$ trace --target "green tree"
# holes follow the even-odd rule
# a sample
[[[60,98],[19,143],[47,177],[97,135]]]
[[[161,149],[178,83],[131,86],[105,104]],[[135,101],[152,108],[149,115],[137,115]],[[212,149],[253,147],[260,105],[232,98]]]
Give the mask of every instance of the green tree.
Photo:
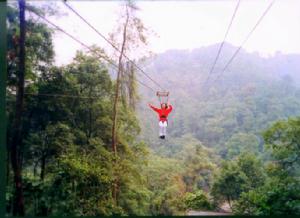
[[[185,184],[182,179],[180,175],[182,170],[181,166],[175,159],[160,157],[152,153],[148,156],[148,163],[147,167],[143,166],[143,173],[146,178],[148,188],[151,192],[149,204],[149,215],[165,215],[180,214],[180,210],[184,210],[183,197],[186,189]]]
[[[194,194],[189,192],[185,194],[184,199],[185,203],[185,207],[188,209],[200,210],[202,209],[207,210],[211,210],[213,207],[211,203],[209,202],[207,194],[206,195],[203,191],[199,190]]]
[[[235,213],[240,214],[265,215],[300,215],[300,194],[299,167],[299,136],[300,118],[291,118],[285,121],[278,121],[265,131],[263,135],[266,143],[266,149],[270,152],[271,157],[266,166],[266,170],[268,177],[264,185],[248,192],[243,193],[237,203],[235,209]]]
[[[263,164],[254,154],[248,153],[243,153],[235,159],[231,161],[225,161],[221,167],[220,172],[216,177],[213,184],[212,189],[212,194],[217,203],[219,201],[221,202],[225,200],[229,203],[232,208],[234,206],[234,202],[240,198],[241,194],[262,186],[265,181],[265,175],[264,171]]]
[[[270,178],[264,186],[242,193],[240,198],[235,205],[234,210],[233,210],[235,214],[252,215],[266,215],[270,216],[275,215],[300,215],[300,196],[299,181],[291,179],[285,179],[284,182],[275,178]]]
[[[258,137],[253,134],[239,133],[232,135],[229,140],[228,139],[226,143],[223,152],[222,152],[226,159],[231,159],[237,156],[242,153],[247,152],[256,153],[254,154],[259,154],[259,141]]]
[[[247,185],[247,176],[241,171],[236,163],[237,162],[224,162],[221,167],[220,173],[217,176],[214,181],[211,192],[216,202],[222,202],[227,201],[229,204],[232,209],[232,203],[239,198],[241,193],[243,192]]]
[[[25,211],[22,186],[22,165],[24,145],[23,140],[23,136],[27,134],[24,127],[24,113],[25,109],[24,96],[24,91],[26,82],[31,82],[37,77],[37,73],[42,71],[48,63],[51,63],[53,56],[52,44],[50,30],[43,24],[33,21],[33,19],[29,19],[25,20],[25,1],[19,1],[19,6],[17,10],[17,5],[9,5],[7,10],[8,40],[7,64],[8,66],[7,92],[11,100],[15,102],[15,105],[11,104],[7,111],[9,119],[7,143],[8,145],[8,155],[10,155],[11,164],[14,174],[14,181],[16,184],[14,198],[15,199],[12,211],[14,215],[24,215]],[[8,178],[7,181],[10,182],[10,174],[7,174]],[[45,36],[43,40],[42,36]],[[14,100],[14,95],[16,96]]]
[[[266,177],[264,170],[264,166],[263,163],[255,154],[251,153],[242,153],[237,159],[237,164],[240,170],[246,175],[247,179],[247,186],[244,191],[245,191],[257,188],[263,185],[265,181]]]
[[[183,167],[182,178],[186,185],[186,192],[195,192],[200,189],[207,191],[210,189],[213,171],[216,169],[215,161],[216,161],[214,153],[211,149],[205,147],[201,142],[194,138],[190,135],[185,135],[175,142],[182,146],[182,150],[173,157],[181,161]]]
[[[266,144],[266,148],[270,150],[275,163],[279,168],[283,169],[284,175],[292,176],[299,175],[300,155],[300,118],[291,118],[286,121],[279,121],[275,123],[272,127],[265,131],[263,135]]]

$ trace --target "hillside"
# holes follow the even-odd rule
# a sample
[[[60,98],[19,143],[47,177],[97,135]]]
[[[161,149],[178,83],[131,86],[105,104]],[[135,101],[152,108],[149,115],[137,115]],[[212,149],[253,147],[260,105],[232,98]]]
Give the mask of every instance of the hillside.
[[[260,57],[257,53],[248,53],[243,49],[225,73],[221,75],[219,80],[215,81],[221,69],[237,48],[226,43],[216,68],[209,81],[205,87],[203,84],[208,74],[219,44],[192,50],[171,50],[156,56],[144,64],[147,72],[151,72],[153,77],[162,83],[171,94],[170,101],[174,106],[174,112],[170,115],[169,124],[169,139],[163,143],[163,148],[155,145],[160,142],[157,136],[157,116],[146,107],[148,99],[154,103],[158,103],[157,98],[146,90],[142,90],[142,98],[140,106],[140,118],[143,131],[142,138],[156,149],[163,149],[166,153],[171,153],[180,147],[175,141],[186,134],[190,134],[209,147],[216,147],[224,156],[230,148],[234,150],[236,141],[246,142],[245,149],[253,149],[257,152],[261,151],[262,147],[261,131],[269,126],[274,121],[292,116],[299,115],[300,111],[300,93],[299,84],[300,54],[283,55],[279,53],[269,58]]]
[[[15,3],[7,6],[7,51],[5,55],[7,64],[5,119],[6,131],[3,135],[8,146],[4,146],[6,185],[5,202],[6,216],[96,216],[215,215],[300,215],[300,88],[299,65],[300,55],[285,55],[278,53],[272,57],[264,58],[255,53],[248,53],[243,49],[224,74],[220,75],[220,70],[237,48],[226,43],[220,60],[208,83],[205,82],[218,48],[218,44],[191,50],[170,50],[138,64],[171,93],[170,103],[175,107],[169,118],[168,134],[165,140],[158,138],[158,118],[148,106],[147,102],[158,103],[155,93],[138,86],[137,75],[139,67],[129,62],[126,56],[147,44],[142,21],[135,16],[138,8],[129,0],[122,7],[125,13],[119,18],[126,21],[116,28],[116,32],[110,36],[120,54],[106,54],[105,49],[98,45],[86,46],[76,51],[76,56],[65,65],[57,66],[54,61],[58,56],[53,46],[57,40],[53,34],[64,29],[53,29],[40,19],[45,15],[49,16],[58,15],[53,5],[46,8],[39,6],[26,7],[25,0]],[[149,78],[138,78],[150,86],[154,87]],[[166,117],[169,111],[152,108]],[[57,52],[64,52],[68,46],[67,40],[65,46],[61,47]],[[82,46],[83,44],[71,35],[66,34]]]

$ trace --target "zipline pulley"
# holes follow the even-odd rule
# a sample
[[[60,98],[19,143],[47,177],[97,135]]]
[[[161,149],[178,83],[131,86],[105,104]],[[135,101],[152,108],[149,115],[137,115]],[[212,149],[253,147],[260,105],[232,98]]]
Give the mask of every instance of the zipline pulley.
[[[170,92],[164,91],[157,91],[156,94],[158,96],[160,103],[160,104],[164,104],[168,103],[169,93]]]

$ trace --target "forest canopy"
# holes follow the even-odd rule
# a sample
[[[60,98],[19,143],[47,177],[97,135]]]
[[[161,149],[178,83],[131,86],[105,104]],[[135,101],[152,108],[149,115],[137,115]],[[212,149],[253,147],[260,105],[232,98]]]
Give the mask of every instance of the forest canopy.
[[[229,205],[229,213],[241,215],[300,215],[300,91],[298,74],[300,54],[289,55],[277,54],[273,57],[264,58],[255,53],[250,53],[242,49],[236,61],[220,80],[210,82],[208,87],[201,86],[210,70],[204,64],[215,56],[219,44],[212,45],[192,50],[170,50],[155,56],[141,56],[131,63],[123,56],[132,54],[135,49],[143,49],[147,44],[147,29],[135,13],[138,9],[133,2],[128,2],[121,17],[122,22],[109,37],[122,52],[111,55],[98,45],[91,45],[89,49],[79,49],[71,62],[60,67],[55,64],[54,35],[57,30],[36,17],[33,12],[51,17],[60,13],[52,8],[35,7],[31,5],[26,11],[26,32],[22,27],[21,4],[9,4],[7,8],[7,86],[6,90],[7,140],[6,215],[52,216],[147,215],[186,215],[188,210],[223,211],[224,205]],[[157,118],[148,107],[147,102],[158,102],[154,93],[138,83],[137,64],[142,65],[151,76],[170,91],[170,102],[174,107],[168,122],[167,140],[158,139]],[[226,42],[223,49],[232,54],[237,48]],[[117,68],[110,65],[107,59],[115,64]],[[221,56],[220,63],[227,61]]]

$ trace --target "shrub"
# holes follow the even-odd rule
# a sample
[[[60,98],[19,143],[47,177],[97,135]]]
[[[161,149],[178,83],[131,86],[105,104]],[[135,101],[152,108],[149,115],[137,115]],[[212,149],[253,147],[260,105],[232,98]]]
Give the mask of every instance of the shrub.
[[[208,210],[212,209],[212,205],[208,199],[207,195],[201,190],[200,190],[195,193],[189,193],[191,192],[186,193],[184,197],[184,202],[187,210],[188,209],[208,209]]]

